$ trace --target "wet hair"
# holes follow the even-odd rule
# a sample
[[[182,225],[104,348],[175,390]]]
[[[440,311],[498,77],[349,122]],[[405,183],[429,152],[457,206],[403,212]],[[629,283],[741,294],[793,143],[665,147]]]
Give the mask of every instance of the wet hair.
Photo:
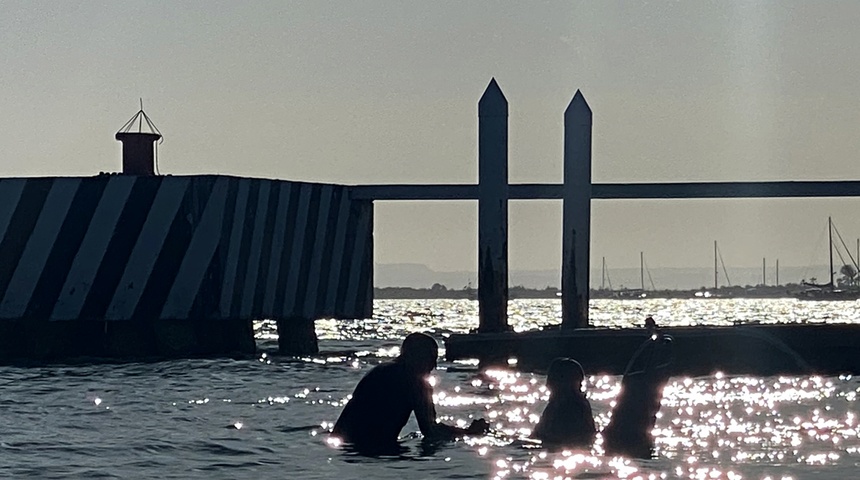
[[[409,360],[436,358],[438,354],[438,346],[434,338],[424,333],[411,333],[406,337],[402,343],[400,356]]]
[[[563,357],[554,359],[551,363],[548,370],[546,383],[548,388],[552,391],[571,389],[579,390],[584,377],[584,372],[580,363],[572,359]]]

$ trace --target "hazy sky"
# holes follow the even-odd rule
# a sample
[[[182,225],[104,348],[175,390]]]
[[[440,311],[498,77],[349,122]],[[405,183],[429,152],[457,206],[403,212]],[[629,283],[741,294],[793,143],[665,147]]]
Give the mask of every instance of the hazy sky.
[[[510,182],[561,182],[562,113],[577,89],[581,89],[594,112],[593,173],[594,182],[858,179],[860,132],[860,2],[704,2],[580,2],[230,1],[36,2],[0,1],[0,172],[1,176],[88,175],[120,168],[120,146],[112,136],[138,108],[138,97],[166,139],[159,149],[159,170],[176,174],[212,173],[338,183],[472,183],[476,181],[477,101],[490,79],[496,77],[510,104]],[[762,257],[797,266],[826,263],[826,246],[820,242],[828,214],[851,243],[860,235],[860,199],[765,200],[594,201],[592,215],[592,265],[605,256],[610,267],[637,267],[643,250],[650,268],[712,265],[713,240],[717,240],[729,266],[760,266]],[[415,262],[443,271],[476,269],[477,209],[476,202],[380,202],[376,209],[376,259],[378,263]],[[560,262],[560,201],[517,201],[510,204],[510,260],[512,269],[557,269]]]

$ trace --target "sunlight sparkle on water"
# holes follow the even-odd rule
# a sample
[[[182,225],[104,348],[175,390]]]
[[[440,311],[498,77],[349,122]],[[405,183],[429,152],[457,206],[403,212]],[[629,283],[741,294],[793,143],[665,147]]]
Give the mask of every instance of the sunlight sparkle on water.
[[[717,374],[710,377],[674,378],[665,387],[661,410],[653,433],[657,457],[678,463],[673,472],[676,477],[700,479],[725,478],[749,478],[738,471],[737,465],[800,463],[806,465],[824,466],[839,462],[845,449],[858,446],[857,417],[850,394],[860,390],[856,379],[835,379],[816,376],[763,378]],[[577,476],[602,475],[624,478],[667,478],[666,472],[656,473],[644,472],[631,460],[604,457],[600,434],[592,450],[566,453],[539,451],[520,461],[497,455],[497,449],[514,442],[527,440],[549,396],[543,375],[494,368],[462,381],[458,387],[437,389],[438,408],[455,410],[484,407],[484,417],[490,421],[498,435],[493,441],[471,441],[478,454],[492,459],[493,478],[573,478]],[[620,377],[601,375],[586,378],[585,388],[599,430],[608,424],[611,406],[620,390]],[[848,452],[858,453],[859,447]]]
[[[479,373],[476,360],[448,363],[440,356],[440,368],[434,374],[434,394],[439,419],[463,427],[472,419],[482,417],[491,422],[493,435],[463,439],[465,446],[491,470],[488,478],[560,479],[565,478],[725,478],[732,479],[769,477],[773,480],[790,478],[781,472],[782,467],[799,465],[820,468],[858,463],[860,453],[855,402],[860,391],[860,383],[853,377],[784,376],[766,377],[735,376],[722,373],[696,378],[673,378],[665,387],[661,410],[654,430],[656,459],[646,462],[605,456],[600,434],[591,450],[558,452],[541,449],[537,441],[528,439],[549,397],[543,375],[519,371],[517,363]],[[374,301],[376,319],[353,321],[318,320],[317,332],[321,339],[361,341],[361,353],[330,361],[361,370],[397,355],[394,347],[411,331],[428,331],[442,341],[450,333],[466,333],[478,326],[476,302],[449,300]],[[596,326],[627,327],[641,323],[643,313],[652,314],[661,325],[732,324],[736,322],[854,321],[859,310],[838,305],[827,311],[793,300],[758,301],[747,299],[670,300],[648,299],[631,302],[591,300],[590,316]],[[517,332],[557,323],[561,307],[558,301],[518,300],[509,302],[512,328]],[[611,408],[620,390],[619,376],[589,374],[584,386],[599,431],[609,423]]]

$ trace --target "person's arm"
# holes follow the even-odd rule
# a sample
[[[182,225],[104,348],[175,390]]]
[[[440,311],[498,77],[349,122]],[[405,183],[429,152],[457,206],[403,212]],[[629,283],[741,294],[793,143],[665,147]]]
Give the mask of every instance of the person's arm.
[[[474,420],[468,428],[462,428],[442,423],[436,421],[436,413],[432,398],[432,389],[423,380],[417,394],[415,411],[414,412],[421,431],[424,436],[431,439],[451,440],[459,436],[468,435],[478,435],[486,433],[489,429],[489,425],[485,420],[481,419]]]

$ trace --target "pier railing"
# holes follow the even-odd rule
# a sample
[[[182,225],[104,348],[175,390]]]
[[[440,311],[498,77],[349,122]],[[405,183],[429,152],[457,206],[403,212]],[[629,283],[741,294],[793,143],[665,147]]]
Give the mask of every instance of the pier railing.
[[[563,115],[564,127],[563,184],[509,184],[507,180],[507,156],[508,142],[507,127],[508,103],[497,82],[492,80],[478,103],[478,150],[479,184],[420,184],[359,185],[350,187],[352,198],[366,200],[477,200],[479,204],[479,260],[478,269],[479,331],[487,333],[508,331],[505,306],[508,298],[507,268],[508,200],[547,200],[558,199],[563,201],[561,292],[562,296],[562,329],[589,327],[588,315],[591,201],[595,199],[662,199],[741,198],[852,197],[860,196],[860,181],[665,182],[651,183],[591,183],[591,162],[592,112],[581,92],[577,91]]]

